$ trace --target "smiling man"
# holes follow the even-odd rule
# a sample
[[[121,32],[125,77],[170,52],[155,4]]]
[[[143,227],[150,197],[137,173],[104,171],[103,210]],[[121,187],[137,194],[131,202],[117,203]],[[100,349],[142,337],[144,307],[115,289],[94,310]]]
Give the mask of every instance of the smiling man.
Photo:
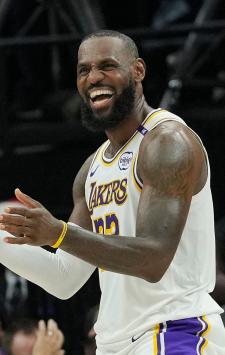
[[[83,165],[75,179],[73,189],[74,207],[68,223],[58,220],[38,202],[16,189],[16,196],[24,207],[9,207],[1,217],[1,229],[15,235],[5,237],[0,249],[0,260],[4,265],[61,298],[68,298],[78,291],[98,266],[102,293],[98,317],[95,327],[98,355],[108,354],[169,355],[215,354],[220,355],[225,354],[225,331],[219,314],[223,311],[209,295],[215,284],[215,248],[213,207],[210,186],[210,169],[206,151],[199,137],[185,123],[181,118],[163,109],[153,109],[147,104],[143,92],[142,82],[145,76],[145,63],[139,56],[135,43],[129,37],[114,31],[99,31],[84,38],[78,51],[77,85],[82,101],[82,114],[84,125],[97,132],[104,130],[108,139]],[[41,246],[48,244],[58,249],[55,255],[35,246]]]
[[[77,86],[80,94],[83,100],[82,105],[82,117],[84,125],[89,129],[105,131],[116,126],[127,119],[134,108],[135,102],[135,86],[130,69],[130,67],[135,60],[139,66],[144,66],[143,60],[138,57],[138,52],[136,46],[131,43],[127,40],[125,44],[120,38],[111,37],[109,41],[105,41],[103,37],[94,37],[91,35],[84,40],[78,52],[77,81]],[[126,49],[123,54],[123,47],[126,43]],[[113,44],[116,51],[112,48]]]

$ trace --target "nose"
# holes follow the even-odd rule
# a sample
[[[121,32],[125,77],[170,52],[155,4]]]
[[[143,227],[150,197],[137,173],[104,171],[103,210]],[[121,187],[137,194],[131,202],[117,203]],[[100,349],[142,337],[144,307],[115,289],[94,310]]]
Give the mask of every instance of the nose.
[[[98,68],[92,67],[89,73],[88,79],[91,84],[95,84],[99,82],[104,79],[104,73],[100,70]]]

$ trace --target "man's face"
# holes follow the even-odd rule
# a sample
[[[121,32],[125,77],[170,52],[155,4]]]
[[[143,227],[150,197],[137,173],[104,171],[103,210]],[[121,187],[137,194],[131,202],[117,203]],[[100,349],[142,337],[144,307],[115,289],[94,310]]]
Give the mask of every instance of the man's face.
[[[124,48],[124,44],[120,39],[111,37],[100,37],[96,38],[90,38],[81,44],[78,54],[77,79],[77,87],[82,99],[82,119],[85,126],[91,130],[102,131],[116,126],[122,121],[127,118],[133,109],[135,100],[135,82],[132,75],[132,64],[131,60],[128,56],[128,51]]]
[[[11,346],[11,354],[14,355],[32,355],[32,351],[36,340],[36,335],[34,334],[25,334],[24,332],[20,331],[14,335],[13,340]]]

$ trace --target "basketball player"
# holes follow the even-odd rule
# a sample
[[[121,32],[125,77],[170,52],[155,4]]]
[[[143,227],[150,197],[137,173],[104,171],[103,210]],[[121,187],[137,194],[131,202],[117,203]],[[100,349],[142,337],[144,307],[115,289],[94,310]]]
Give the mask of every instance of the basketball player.
[[[152,109],[145,100],[142,85],[145,74],[145,63],[139,56],[135,43],[125,35],[112,31],[101,31],[85,37],[78,51],[77,84],[82,100],[82,112],[84,124],[95,131],[104,130],[109,139],[84,164],[75,179],[73,191],[74,207],[68,224],[55,218],[41,204],[17,189],[16,196],[25,207],[9,208],[1,216],[1,229],[15,235],[5,237],[6,243],[1,243],[0,259],[3,264],[20,275],[36,283],[60,298],[68,298],[80,289],[98,266],[102,293],[98,319],[95,326],[98,355],[109,354],[139,354],[190,355],[194,354],[225,355],[225,332],[220,315],[222,310],[209,295],[215,285],[215,258],[213,208],[210,187],[210,169],[207,154],[201,140],[181,118],[163,109]],[[35,247],[47,244],[59,249],[54,255],[40,248]],[[21,246],[15,244],[30,244]]]

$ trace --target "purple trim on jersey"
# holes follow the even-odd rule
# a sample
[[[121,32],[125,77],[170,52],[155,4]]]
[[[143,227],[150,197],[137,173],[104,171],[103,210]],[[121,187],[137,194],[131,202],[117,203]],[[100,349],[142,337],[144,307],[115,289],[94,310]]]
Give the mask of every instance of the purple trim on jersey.
[[[140,125],[137,129],[137,131],[143,135],[144,137],[145,135],[148,131],[149,130],[142,125]]]
[[[200,318],[203,323],[204,323],[205,327],[200,331],[199,336],[200,336],[205,332],[208,330],[209,326],[209,325],[201,316]]]
[[[165,328],[161,322],[160,327],[161,338],[163,335],[164,341],[165,351],[165,355],[194,355],[201,354],[201,350],[206,341],[204,338],[201,338],[201,334],[208,328],[208,324],[200,316],[200,320],[197,317],[172,321],[166,322],[166,326]],[[160,334],[158,334],[157,337],[158,351],[157,355],[161,355],[161,349]],[[204,327],[202,323],[204,323]]]
[[[201,354],[202,348],[204,345],[206,341],[206,339],[204,338],[202,338],[202,342],[199,347],[199,354]]]
[[[160,355],[161,353],[161,347],[160,336],[160,332],[157,336],[157,354],[155,355]]]
[[[202,322],[203,322],[205,326],[201,331],[199,334],[200,338],[201,337],[203,333],[207,332],[208,328],[209,328],[209,324],[201,317],[200,317]],[[202,341],[200,345],[199,346],[199,352],[201,355],[201,350],[204,345],[206,341],[206,339],[204,338],[202,338]]]

